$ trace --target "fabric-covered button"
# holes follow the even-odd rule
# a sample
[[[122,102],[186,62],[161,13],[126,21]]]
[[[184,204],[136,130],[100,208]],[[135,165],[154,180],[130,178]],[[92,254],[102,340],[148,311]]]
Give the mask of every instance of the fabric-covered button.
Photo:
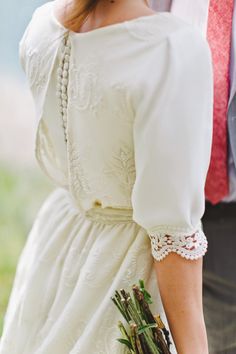
[[[61,85],[61,89],[62,93],[65,93],[66,91],[66,86],[65,85]]]
[[[62,74],[63,78],[67,78],[68,77],[68,73],[65,69]]]
[[[69,84],[68,83],[68,80],[65,78],[62,79],[62,84],[65,85]]]
[[[65,62],[69,62],[70,58],[70,57],[67,53],[65,56]]]

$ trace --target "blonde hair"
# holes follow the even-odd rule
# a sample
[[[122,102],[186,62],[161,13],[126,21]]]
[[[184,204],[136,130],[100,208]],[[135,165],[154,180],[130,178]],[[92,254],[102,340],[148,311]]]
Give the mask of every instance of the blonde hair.
[[[64,25],[72,30],[80,28],[88,16],[95,8],[99,1],[100,0],[75,0],[73,1],[72,1],[66,5],[65,10]],[[72,8],[68,11],[67,12],[67,7],[71,6],[70,7]]]

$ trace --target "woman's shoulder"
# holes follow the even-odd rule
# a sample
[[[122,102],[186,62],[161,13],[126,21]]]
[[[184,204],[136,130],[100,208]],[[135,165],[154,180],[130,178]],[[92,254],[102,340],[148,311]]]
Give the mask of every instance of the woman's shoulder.
[[[40,6],[36,7],[32,14],[31,18],[28,25],[31,25],[35,24],[40,25],[40,23],[45,24],[50,19],[51,13],[53,6],[54,1],[49,1]]]
[[[48,41],[52,40],[53,42],[57,37],[59,38],[61,33],[66,32],[56,24],[52,19],[52,13],[53,5],[54,1],[50,1],[40,6],[35,9],[27,26],[20,41],[20,46],[26,42],[31,45],[35,47],[43,43],[48,44]]]
[[[187,38],[191,39],[195,42],[203,42],[207,43],[206,39],[202,33],[197,27],[192,25],[185,21],[181,18],[170,12],[158,12],[153,15],[152,14],[148,20],[145,16],[140,18],[142,21],[136,23],[131,21],[130,24],[128,21],[127,23],[131,33],[134,35],[140,34],[140,38],[145,35],[150,38],[152,37],[154,40],[159,41],[165,39],[169,39],[174,37],[183,38]]]
[[[57,25],[52,19],[52,8],[54,1],[50,1],[36,8],[33,13],[30,20],[27,25],[23,34],[19,42],[19,56],[21,64],[25,71],[26,61],[32,58],[34,54],[38,53],[40,55],[41,54],[46,57],[54,52],[58,45],[62,37],[66,30]]]
[[[35,9],[19,43],[19,58],[22,68],[26,74],[30,82],[31,86],[33,86],[34,78],[40,75],[43,77],[43,72],[48,72],[56,52],[65,32],[65,30],[52,21],[51,17],[52,5],[55,1],[51,1]]]

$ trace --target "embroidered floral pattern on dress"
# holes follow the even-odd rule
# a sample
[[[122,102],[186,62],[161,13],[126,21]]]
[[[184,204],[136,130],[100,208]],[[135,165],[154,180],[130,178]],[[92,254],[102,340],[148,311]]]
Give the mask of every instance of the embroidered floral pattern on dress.
[[[37,92],[39,92],[45,86],[47,82],[48,74],[43,68],[44,68],[47,62],[47,58],[45,55],[41,55],[41,52],[39,52],[35,49],[29,49],[26,53],[28,59],[26,62],[27,64],[25,68],[29,83],[31,89]]]
[[[52,143],[49,136],[48,131],[46,124],[44,120],[40,120],[38,128],[37,131],[35,147],[35,154],[36,158],[45,174],[51,179],[54,181],[53,177],[51,176],[47,166],[53,166],[57,171],[59,166],[58,156],[57,156]]]
[[[38,129],[38,134],[39,140],[37,145],[35,146],[40,148],[35,151],[37,151],[37,155],[39,158],[40,160],[40,155],[46,155],[48,159],[51,163],[55,164],[56,158],[56,154],[54,150],[53,145],[49,138],[48,131],[46,124],[44,120],[41,120]]]
[[[91,148],[87,144],[86,148],[86,152],[84,149],[82,154],[78,149],[75,144],[72,143],[69,138],[68,142],[69,165],[69,177],[71,189],[73,193],[77,200],[80,200],[84,194],[87,195],[91,195],[93,191],[91,188],[90,184],[88,183],[89,179],[88,175],[84,168],[84,165],[90,153]]]
[[[130,283],[130,279],[134,278],[135,274],[139,274],[139,278],[143,280],[146,276],[146,274],[150,274],[151,269],[153,265],[153,259],[151,258],[147,258],[146,256],[149,251],[150,253],[150,243],[148,238],[147,237],[147,242],[145,242],[143,246],[138,249],[136,249],[136,253],[134,253],[131,255],[129,268],[127,268],[123,277],[123,281],[124,287],[128,287]],[[142,264],[142,269],[139,270],[139,273],[138,272],[137,264]]]
[[[118,148],[117,151],[113,151],[111,160],[107,162],[107,166],[103,171],[105,175],[113,177],[116,176],[118,184],[125,194],[129,199],[132,192],[133,185],[135,180],[135,174],[136,176],[135,170],[134,153],[133,149],[124,144],[121,144],[121,147]]]
[[[67,322],[68,326],[66,326],[68,329],[65,334],[65,339],[68,346],[69,347],[74,349],[70,349],[70,354],[78,354],[80,353],[77,348],[77,343],[81,342],[79,340],[79,339],[82,335],[84,331],[86,328],[87,322],[86,320],[82,320],[76,321],[76,325],[72,324],[71,323],[71,322],[69,318]]]
[[[95,66],[93,62],[88,61],[88,64],[81,64],[78,68],[78,65],[72,64],[70,72],[71,72],[71,76],[70,83],[68,88],[69,92],[70,104],[74,106],[77,110],[88,110],[96,116],[97,114],[97,109],[98,105],[102,103],[102,93],[101,95],[102,90],[99,86],[99,79],[98,81],[99,70]]]
[[[155,259],[159,261],[165,258],[170,252],[175,252],[184,258],[193,260],[202,257],[206,252],[208,243],[205,235],[203,231],[199,228],[198,230],[191,234],[184,233],[177,229],[173,232],[174,228],[172,228],[172,233],[170,236],[169,232],[171,228],[166,227],[166,230],[161,229],[159,231],[153,232],[148,233],[151,240],[152,250],[152,254]]]

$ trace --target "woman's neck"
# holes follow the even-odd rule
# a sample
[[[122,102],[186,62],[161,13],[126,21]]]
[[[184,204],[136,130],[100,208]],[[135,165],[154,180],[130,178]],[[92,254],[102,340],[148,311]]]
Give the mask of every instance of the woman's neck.
[[[106,25],[114,23],[132,19],[141,16],[152,14],[155,12],[150,8],[145,0],[100,0],[96,8],[91,17],[91,25],[96,27],[100,27]]]
[[[73,26],[73,31],[78,32],[86,32],[98,28],[136,18],[142,16],[150,15],[156,12],[149,7],[147,0],[100,0],[95,8],[88,17],[84,24],[79,28],[74,28]],[[65,8],[68,3],[68,0],[56,0],[55,9],[56,7],[56,14],[61,23],[65,23],[65,16],[70,16],[70,11],[73,11],[73,5],[74,1],[71,1],[69,5],[66,10],[66,15],[65,12]]]

